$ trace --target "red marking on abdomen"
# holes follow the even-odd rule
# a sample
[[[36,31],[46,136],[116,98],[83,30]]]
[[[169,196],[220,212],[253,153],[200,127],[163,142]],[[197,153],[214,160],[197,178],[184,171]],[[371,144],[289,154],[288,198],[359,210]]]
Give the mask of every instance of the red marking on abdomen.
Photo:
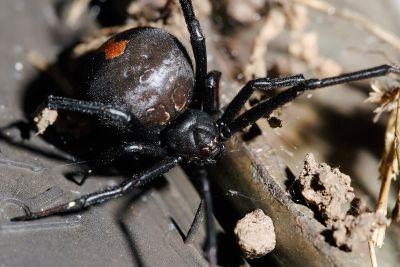
[[[105,59],[108,60],[115,58],[123,54],[125,51],[126,46],[128,42],[128,40],[115,41],[114,39],[111,39],[103,45],[103,50],[105,54]]]

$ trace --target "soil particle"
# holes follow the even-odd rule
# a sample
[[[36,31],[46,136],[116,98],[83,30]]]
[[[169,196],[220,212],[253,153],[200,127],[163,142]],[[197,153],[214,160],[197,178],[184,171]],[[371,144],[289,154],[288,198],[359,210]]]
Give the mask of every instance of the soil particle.
[[[318,216],[327,227],[328,232],[332,239],[334,245],[346,251],[350,251],[359,244],[370,239],[374,230],[389,223],[384,215],[380,213],[368,212],[366,205],[361,199],[355,198],[354,191],[350,184],[351,180],[350,177],[342,173],[336,168],[332,168],[325,163],[317,163],[312,154],[307,154],[305,158],[304,167],[298,179],[302,195],[307,203],[315,208]]]
[[[335,244],[339,247],[345,250],[350,251],[357,245],[370,239],[374,231],[380,227],[387,225],[387,219],[382,213],[366,212],[356,217],[352,215],[346,215],[345,219],[341,221],[336,221],[332,226],[332,234]]]
[[[347,212],[351,208],[351,203],[355,197],[353,190],[350,184],[351,180],[350,177],[340,172],[338,168],[332,168],[328,165],[324,163],[317,163],[313,155],[308,153],[305,158],[304,167],[299,177],[299,181],[301,188],[302,195],[308,204],[316,208],[323,218],[324,222],[328,225],[332,225],[333,222],[337,220],[344,220]]]
[[[36,125],[37,129],[37,134],[43,134],[47,128],[49,126],[53,124],[56,120],[58,116],[58,112],[55,110],[51,110],[47,108],[44,108],[34,119],[34,121]]]
[[[273,223],[271,218],[263,213],[262,209],[258,209],[248,214],[245,217],[238,221],[234,231],[239,245],[245,257],[249,259],[259,258],[265,255],[271,251],[275,248],[276,240]]]

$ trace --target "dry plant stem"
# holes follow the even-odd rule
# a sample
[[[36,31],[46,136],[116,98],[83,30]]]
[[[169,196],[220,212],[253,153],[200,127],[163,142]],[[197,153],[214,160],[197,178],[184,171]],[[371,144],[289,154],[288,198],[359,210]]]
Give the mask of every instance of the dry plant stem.
[[[399,122],[400,116],[400,96],[398,96],[397,102],[396,117],[395,136],[395,143],[397,163],[400,168],[400,141],[399,137],[400,131],[400,120]],[[395,206],[392,212],[392,219],[397,222],[400,222],[400,187],[398,190],[396,202]]]
[[[371,265],[372,267],[376,267],[378,266],[377,261],[375,250],[375,247],[374,242],[370,240],[369,242],[368,240],[369,251],[370,255]]]
[[[386,142],[384,154],[382,157],[381,165],[379,170],[382,181],[376,210],[377,213],[387,214],[388,199],[391,182],[394,177],[394,173],[398,169],[393,165],[397,165],[396,148],[396,139],[395,132],[398,126],[397,127],[398,108],[390,114],[388,123],[386,131],[385,144]],[[375,231],[372,237],[372,241],[380,248],[383,244],[385,233],[386,227],[382,226]]]
[[[395,123],[395,138],[394,142],[396,151],[397,166],[400,167],[400,145],[399,147],[400,141],[399,143],[400,123],[399,119],[400,113],[400,95],[398,95],[397,98],[396,118]]]
[[[400,50],[400,39],[394,34],[384,29],[377,24],[373,23],[369,19],[358,13],[348,9],[340,9],[324,1],[316,0],[289,0],[295,3],[303,4],[309,7],[322,12],[326,13],[330,15],[334,14],[339,17],[341,17],[355,24],[379,38],[394,47],[395,49]]]
[[[389,160],[384,163],[384,171],[381,176],[382,178],[382,182],[376,210],[377,213],[381,213],[385,215],[387,214],[388,198],[391,183],[393,175],[392,174],[392,165]],[[372,239],[377,246],[382,247],[385,236],[386,227],[384,226],[376,230],[373,235]],[[388,156],[388,160],[391,159],[393,162],[394,156],[394,146],[392,146]]]

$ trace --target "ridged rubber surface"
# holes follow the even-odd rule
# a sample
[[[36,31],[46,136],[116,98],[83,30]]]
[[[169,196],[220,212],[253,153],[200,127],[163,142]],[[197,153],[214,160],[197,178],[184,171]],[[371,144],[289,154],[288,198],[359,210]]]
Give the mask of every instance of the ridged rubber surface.
[[[202,241],[195,246],[184,244],[173,222],[185,232],[189,227],[199,201],[198,195],[179,169],[169,172],[167,181],[163,186],[149,190],[139,195],[119,199],[74,215],[53,217],[37,221],[10,223],[8,218],[23,214],[24,209],[37,209],[49,207],[55,204],[67,201],[75,197],[115,183],[121,179],[104,177],[92,177],[81,187],[65,179],[63,173],[71,168],[66,161],[54,159],[50,154],[62,155],[62,153],[39,137],[34,136],[23,143],[30,149],[11,144],[21,142],[20,133],[16,128],[2,132],[8,143],[1,138],[0,147],[0,266],[199,266],[205,265],[200,248]],[[26,57],[28,52],[32,50],[38,51],[48,59],[53,60],[57,52],[57,42],[49,35],[57,26],[52,1],[17,0],[19,1],[0,1],[0,127],[25,117],[22,106],[25,90],[39,73],[28,63]],[[202,230],[199,234],[200,241],[205,236]]]

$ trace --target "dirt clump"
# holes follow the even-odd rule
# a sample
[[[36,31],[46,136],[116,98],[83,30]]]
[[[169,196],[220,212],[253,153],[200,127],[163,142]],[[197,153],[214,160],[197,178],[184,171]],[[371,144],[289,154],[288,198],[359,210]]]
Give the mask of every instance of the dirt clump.
[[[249,259],[259,258],[265,255],[271,251],[275,248],[276,241],[276,237],[272,220],[269,216],[265,215],[261,209],[259,209],[247,214],[245,217],[238,221],[236,226],[234,230],[238,243],[245,257]]]
[[[345,220],[340,220],[333,223],[332,228],[332,234],[335,244],[339,247],[346,251],[350,251],[359,243],[367,241],[372,235],[375,229],[376,229],[387,224],[387,220],[385,216],[381,213],[369,212],[364,213],[359,215],[360,216],[346,215]]]
[[[325,224],[334,244],[343,250],[350,251],[360,243],[370,239],[374,230],[388,223],[386,218],[381,214],[368,211],[365,204],[362,200],[355,197],[354,190],[351,186],[351,180],[349,176],[340,172],[338,168],[333,168],[325,163],[317,163],[312,154],[307,154],[304,163],[304,167],[297,180],[300,186],[301,193],[307,204],[314,208],[317,216]]]
[[[324,163],[317,163],[313,155],[308,153],[305,158],[304,167],[300,175],[298,180],[300,184],[302,195],[307,203],[312,206],[315,207],[322,216],[324,221],[327,225],[331,225],[335,220],[343,220],[351,206],[351,203],[355,197],[353,188],[350,186],[351,181],[350,177],[340,172],[338,168],[332,168],[328,165]]]
[[[58,116],[58,112],[55,110],[51,110],[47,108],[44,108],[34,119],[34,121],[36,125],[37,129],[37,134],[43,134],[48,127],[48,126],[53,125],[55,121],[56,121]]]

